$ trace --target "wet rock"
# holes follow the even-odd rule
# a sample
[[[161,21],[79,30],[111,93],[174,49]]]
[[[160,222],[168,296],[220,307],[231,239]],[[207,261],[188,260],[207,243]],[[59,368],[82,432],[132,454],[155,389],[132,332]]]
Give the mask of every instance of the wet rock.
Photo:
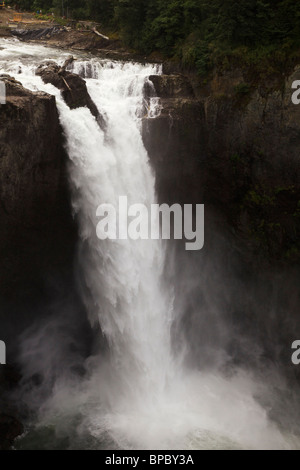
[[[85,80],[78,75],[67,71],[52,61],[48,62],[41,64],[36,71],[36,75],[40,76],[45,83],[50,83],[60,90],[63,98],[70,109],[73,109],[87,106],[101,127],[104,124],[103,119],[88,92]]]
[[[56,24],[56,26],[44,28],[26,29],[16,29],[12,31],[12,35],[17,37],[18,39],[27,41],[28,40],[48,39],[59,33],[65,29],[64,27],[58,26]]]
[[[177,74],[179,75],[154,75],[149,77],[150,81],[152,81],[154,85],[156,91],[158,95],[162,98],[191,98],[195,97],[194,93],[193,88],[189,80],[186,76]]]

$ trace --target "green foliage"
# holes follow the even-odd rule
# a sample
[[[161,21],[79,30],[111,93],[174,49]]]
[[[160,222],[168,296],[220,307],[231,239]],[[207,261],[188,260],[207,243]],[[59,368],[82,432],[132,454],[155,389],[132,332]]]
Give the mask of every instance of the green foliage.
[[[118,29],[124,41],[128,46],[145,53],[160,51],[167,57],[175,57],[181,60],[184,66],[195,68],[201,75],[205,75],[215,66],[226,66],[233,56],[251,64],[265,60],[267,56],[274,55],[274,68],[283,67],[290,52],[300,47],[300,6],[298,0],[235,0],[15,0],[20,8],[35,11],[42,9],[43,13],[54,11],[78,19],[92,19],[100,22],[103,27]]]
[[[299,189],[293,185],[289,186],[262,186],[257,185],[248,190],[244,196],[243,201],[240,207],[242,214],[247,215],[249,235],[255,240],[259,248],[278,259],[287,259],[293,262],[299,262],[300,258],[300,244],[299,240],[300,220],[300,210]]]
[[[230,161],[235,164],[238,163],[240,163],[242,160],[242,158],[240,154],[236,153],[234,155],[233,153],[230,157]]]
[[[248,94],[251,90],[251,88],[249,84],[243,82],[241,83],[240,83],[234,87],[235,93],[239,95],[244,95]]]
[[[117,3],[116,1],[110,0],[86,0],[86,2],[82,2],[85,9],[86,15],[93,19],[99,20],[102,24],[106,25],[110,25],[112,23],[114,16],[114,9]]]
[[[196,69],[200,76],[204,76],[210,71],[212,67],[211,52],[208,42],[199,38],[199,35],[192,33],[190,35],[181,47],[180,54],[181,52],[181,61],[183,65],[187,68],[196,68]]]
[[[270,206],[268,205],[273,205],[274,203],[275,198],[273,194],[269,194],[265,192],[260,192],[256,190],[250,190],[248,194],[246,199],[247,199],[249,203],[259,207]]]

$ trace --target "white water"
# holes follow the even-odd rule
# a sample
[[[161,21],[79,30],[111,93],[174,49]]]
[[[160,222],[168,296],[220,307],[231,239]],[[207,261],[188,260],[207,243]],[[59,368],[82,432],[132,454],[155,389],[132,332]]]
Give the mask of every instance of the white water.
[[[92,324],[99,323],[108,341],[110,354],[105,358],[100,355],[88,360],[90,378],[70,383],[62,378],[57,382],[52,397],[41,408],[37,430],[54,425],[58,436],[71,431],[73,416],[80,415],[80,421],[76,426],[76,435],[88,436],[83,445],[97,447],[97,441],[121,448],[177,449],[208,448],[245,448],[268,449],[290,448],[297,444],[285,437],[268,419],[266,412],[253,397],[261,392],[261,387],[246,373],[238,371],[230,378],[223,377],[218,373],[203,373],[184,370],[172,352],[170,334],[173,317],[172,290],[163,285],[163,271],[166,247],[159,241],[100,241],[96,236],[96,208],[103,203],[118,205],[119,196],[127,195],[129,204],[138,203],[149,205],[155,201],[154,180],[141,136],[141,119],[146,114],[154,118],[159,111],[158,99],[145,104],[142,92],[144,84],[150,74],[159,73],[159,67],[82,58],[75,63],[74,70],[87,76],[87,85],[91,96],[105,119],[106,131],[101,130],[87,108],[70,110],[61,99],[60,94],[52,85],[45,85],[33,72],[43,59],[54,59],[61,64],[69,54],[35,45],[22,44],[11,40],[0,40],[0,71],[14,75],[29,89],[46,91],[56,96],[60,118],[67,140],[74,211],[79,219],[81,240],[80,257],[82,291]]]
[[[68,153],[74,164],[71,170],[71,177],[75,188],[73,202],[80,219],[81,235],[83,243],[81,260],[88,291],[86,298],[92,322],[97,319],[110,345],[112,372],[118,376],[121,399],[131,397],[135,402],[141,398],[153,399],[164,390],[172,373],[170,348],[171,301],[161,288],[161,278],[164,261],[164,251],[161,243],[157,241],[108,240],[100,242],[96,235],[96,207],[102,203],[108,203],[118,207],[119,196],[127,196],[129,204],[141,203],[149,206],[155,202],[154,179],[142,141],[140,129],[141,118],[145,113],[144,101],[142,92],[146,77],[157,72],[157,66],[144,67],[138,64],[107,63],[102,66],[94,67],[94,79],[89,80],[88,88],[92,98],[103,114],[107,125],[106,135],[102,132],[88,110],[80,109],[62,116],[63,125],[68,131]],[[79,63],[76,68],[81,69],[83,65]]]

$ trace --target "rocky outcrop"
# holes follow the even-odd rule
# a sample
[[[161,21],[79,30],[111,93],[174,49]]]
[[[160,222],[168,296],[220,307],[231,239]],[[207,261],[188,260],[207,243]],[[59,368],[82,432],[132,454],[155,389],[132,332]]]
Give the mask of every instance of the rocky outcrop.
[[[88,51],[95,53],[97,51],[106,49],[108,53],[110,51],[115,52],[126,53],[126,51],[122,48],[120,40],[114,39],[107,40],[102,38],[91,31],[83,31],[71,30],[69,31],[62,31],[58,34],[48,39],[47,41],[51,46],[62,47],[70,49],[74,49]]]
[[[175,75],[153,75],[149,77],[150,81],[154,84],[155,89],[158,96],[164,99],[189,98],[195,98],[195,94],[192,85],[190,81],[186,76],[179,74]]]
[[[58,25],[47,27],[28,29],[19,29],[19,28],[12,31],[12,35],[18,38],[18,39],[27,41],[32,40],[39,40],[44,39],[42,40],[48,39],[59,33],[65,29],[65,28]]]
[[[78,75],[67,71],[59,66],[54,62],[48,62],[39,66],[36,71],[36,75],[39,75],[46,84],[50,83],[60,90],[63,98],[68,106],[72,109],[83,107],[88,107],[93,115],[99,123],[103,124],[103,120],[96,106],[88,93],[85,80]]]

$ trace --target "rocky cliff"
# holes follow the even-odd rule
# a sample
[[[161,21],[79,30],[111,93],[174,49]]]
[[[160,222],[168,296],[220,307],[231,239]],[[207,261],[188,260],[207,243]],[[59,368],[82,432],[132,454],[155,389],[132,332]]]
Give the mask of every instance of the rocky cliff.
[[[173,266],[176,292],[185,293],[187,300],[182,306],[184,319],[179,326],[191,338],[196,330],[198,333],[193,346],[204,364],[209,363],[212,347],[224,347],[230,356],[251,362],[247,346],[236,340],[241,334],[255,339],[257,350],[253,362],[261,359],[280,362],[288,373],[298,375],[297,368],[291,365],[291,342],[300,335],[300,302],[299,279],[300,244],[300,107],[291,102],[293,80],[300,80],[300,66],[287,77],[283,77],[275,84],[261,83],[256,86],[249,85],[242,72],[237,69],[216,74],[200,86],[193,75],[170,72],[160,76],[150,77],[161,99],[162,111],[157,119],[144,119],[143,135],[157,179],[157,191],[160,202],[205,203],[205,246],[201,253],[190,255],[186,253],[177,254],[178,268]],[[211,351],[205,355],[200,348],[201,342]],[[221,316],[224,328],[218,328]],[[185,282],[189,276],[193,281]]]
[[[0,117],[1,121],[0,134],[1,143],[0,152],[0,214],[1,224],[0,239],[1,261],[0,271],[1,327],[1,339],[7,342],[8,357],[12,358],[11,351],[17,349],[18,335],[31,321],[38,313],[47,300],[47,290],[52,283],[56,285],[50,289],[57,291],[72,285],[72,270],[77,231],[71,215],[66,168],[66,156],[63,148],[62,133],[56,107],[55,97],[41,92],[30,92],[14,79],[7,76],[1,76],[6,85],[7,103],[0,106]]]
[[[7,365],[0,366],[0,449],[10,448],[15,437],[23,432],[23,427],[19,421],[19,412],[16,405],[11,402],[11,396],[21,378],[15,365],[19,352],[20,335],[29,327],[44,316],[52,302],[57,302],[60,296],[59,289],[72,289],[72,269],[77,229],[72,220],[68,192],[66,172],[66,158],[62,143],[62,134],[54,97],[43,93],[35,93],[25,89],[13,78],[1,75],[1,79],[6,88],[6,104],[0,105],[0,218],[1,222],[0,239],[1,262],[0,267],[0,336],[7,346]]]
[[[209,84],[202,88],[194,89],[188,77],[177,75],[164,75],[151,78],[162,101],[162,113],[158,119],[145,121],[144,138],[158,175],[158,185],[166,196],[185,201],[203,202],[219,211],[239,235],[252,244],[257,253],[257,247],[276,259],[300,260],[299,234],[300,226],[300,107],[291,103],[292,83],[300,78],[300,66],[293,73],[285,80],[281,89],[270,91],[262,88],[252,89],[243,81],[243,76],[237,71],[214,77]]]

